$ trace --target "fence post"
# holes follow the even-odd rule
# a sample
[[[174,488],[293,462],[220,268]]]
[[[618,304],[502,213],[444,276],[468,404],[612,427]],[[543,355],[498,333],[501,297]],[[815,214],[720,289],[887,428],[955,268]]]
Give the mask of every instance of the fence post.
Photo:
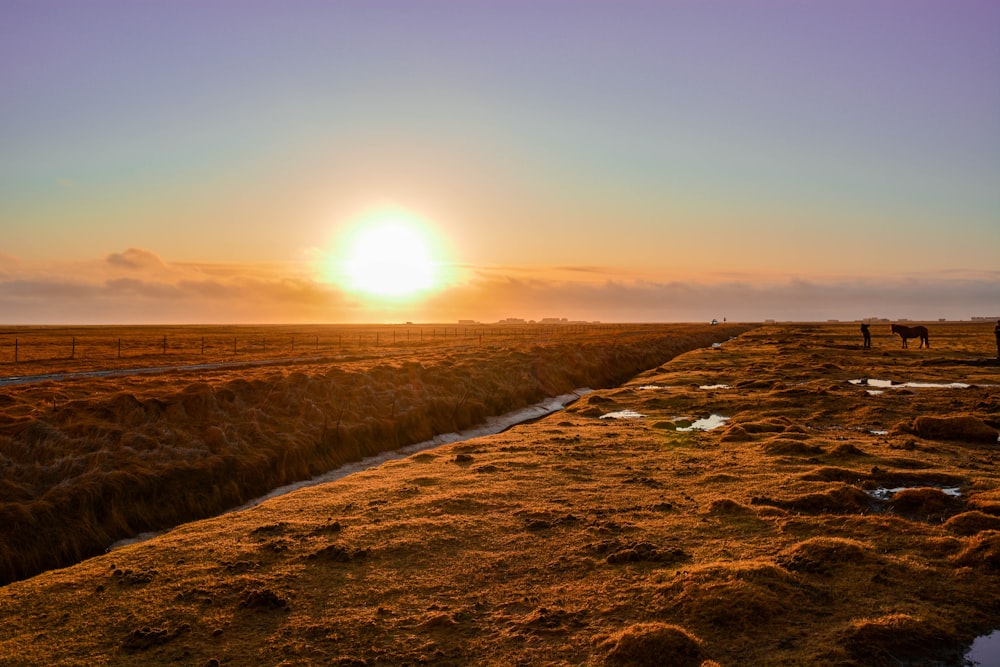
[[[262,353],[266,355],[266,337],[262,335]]]
[[[201,354],[204,355],[205,347],[205,340],[204,335],[201,340]]]
[[[234,336],[233,352],[234,356],[237,352],[237,337]]]
[[[71,352],[71,358],[75,358],[75,337],[72,337]]]
[[[167,338],[165,334],[163,337],[163,354],[165,355],[167,351]]]
[[[119,336],[118,341],[118,349],[117,356],[120,360],[121,356],[121,339]]]
[[[15,339],[15,363],[19,362],[18,361],[18,339]]]

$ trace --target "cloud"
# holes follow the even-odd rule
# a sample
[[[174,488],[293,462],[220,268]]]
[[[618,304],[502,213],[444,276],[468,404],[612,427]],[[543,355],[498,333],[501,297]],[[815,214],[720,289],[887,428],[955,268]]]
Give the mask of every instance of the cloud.
[[[134,270],[162,269],[167,267],[160,257],[153,252],[143,249],[131,247],[120,253],[111,253],[105,258],[105,262],[112,267]]]
[[[171,264],[149,250],[130,248],[122,252],[110,253],[100,261],[35,264],[11,261],[6,272],[0,272],[0,322],[11,324],[190,323],[339,322],[350,309],[348,302],[338,291],[303,274],[302,267],[294,265]]]
[[[558,316],[581,320],[625,321],[705,321],[713,318],[746,321],[776,320],[809,321],[836,319],[850,320],[876,316],[894,319],[960,319],[988,315],[1000,309],[995,295],[1000,293],[1000,272],[972,277],[929,276],[922,278],[909,277],[895,280],[867,278],[824,280],[800,279],[737,280],[712,283],[693,280],[661,282],[609,280],[599,283],[543,280],[481,274],[468,283],[444,293],[427,303],[428,310],[444,322],[457,317],[493,321],[512,316],[533,319]]]
[[[130,248],[91,262],[36,264],[0,256],[0,322],[8,324],[125,323],[269,323],[418,321],[451,323],[463,318],[489,322],[515,316],[535,321],[547,317],[565,317],[572,320],[630,321],[703,321],[726,318],[731,321],[856,319],[874,317],[934,320],[1000,315],[1000,272],[947,273],[886,279],[869,277],[831,278],[729,276],[726,280],[695,279],[675,280],[638,279],[627,273],[616,276],[606,269],[532,271],[522,267],[467,267],[465,280],[411,302],[370,301],[313,278],[303,264],[224,264],[170,263],[149,250]]]

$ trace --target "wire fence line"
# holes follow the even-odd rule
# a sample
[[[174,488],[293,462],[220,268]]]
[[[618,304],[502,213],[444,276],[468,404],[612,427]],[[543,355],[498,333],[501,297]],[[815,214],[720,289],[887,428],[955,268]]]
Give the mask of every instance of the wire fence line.
[[[320,330],[258,327],[246,330],[209,330],[204,327],[173,327],[158,331],[153,327],[76,327],[70,328],[40,327],[13,327],[0,333],[0,365],[63,360],[109,360],[158,357],[202,357],[209,358],[293,356],[303,354],[326,354],[359,349],[461,343],[472,345],[494,344],[515,341],[543,341],[556,337],[604,334],[621,329],[622,325],[590,324],[523,325],[477,325],[463,326],[400,325],[363,327],[358,325],[327,326]],[[643,329],[644,325],[625,326],[628,330]]]

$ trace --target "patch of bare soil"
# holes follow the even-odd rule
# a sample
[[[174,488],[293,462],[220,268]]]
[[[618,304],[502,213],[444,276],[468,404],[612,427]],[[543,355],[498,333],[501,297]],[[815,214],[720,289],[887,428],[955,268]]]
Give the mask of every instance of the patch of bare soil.
[[[1000,367],[975,361],[993,355],[991,330],[973,325],[930,324],[934,349],[905,349],[876,334],[874,349],[863,350],[853,324],[762,326],[716,348],[694,350],[547,418],[492,436],[450,445],[272,500],[242,512],[186,524],[155,539],[0,588],[0,663],[12,665],[252,665],[550,664],[555,665],[961,665],[963,649],[978,635],[1000,627],[1000,483],[998,443],[975,438],[966,417],[988,426],[1000,423]],[[861,378],[940,384],[962,382],[972,387],[885,387],[881,395],[849,380]],[[722,427],[679,431],[713,414],[730,418]],[[946,424],[947,436],[915,426],[960,416],[963,422]]]

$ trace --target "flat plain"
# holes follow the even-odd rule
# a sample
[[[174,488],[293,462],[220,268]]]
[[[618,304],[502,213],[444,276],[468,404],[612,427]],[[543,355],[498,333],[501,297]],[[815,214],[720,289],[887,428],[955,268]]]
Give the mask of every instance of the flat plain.
[[[930,349],[902,349],[898,339],[873,327],[873,349],[863,350],[856,324],[769,324],[677,356],[612,387],[593,392],[560,413],[493,435],[437,448],[333,482],[281,496],[245,511],[185,524],[158,537],[0,588],[0,661],[10,665],[190,664],[195,665],[553,664],[558,665],[961,665],[964,646],[1000,626],[1000,444],[1000,372],[990,326],[970,323],[930,323]]]

